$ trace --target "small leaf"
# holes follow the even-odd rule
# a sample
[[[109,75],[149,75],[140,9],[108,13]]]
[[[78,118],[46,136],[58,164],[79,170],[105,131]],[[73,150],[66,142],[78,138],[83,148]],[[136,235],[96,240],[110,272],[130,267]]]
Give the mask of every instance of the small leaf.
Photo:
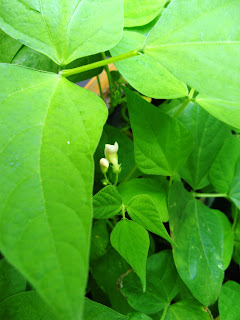
[[[150,241],[149,240],[148,232],[142,227],[138,224],[130,220],[124,219],[118,223],[112,231],[110,240],[112,245],[119,253],[131,266],[135,270],[141,281],[144,292],[146,289],[146,263]]]
[[[168,183],[166,179],[161,177],[155,177],[151,178],[132,179],[126,182],[119,185],[118,190],[120,193],[124,204],[127,205],[131,199],[138,195],[147,194],[151,199],[154,203],[159,213],[162,222],[168,222],[167,194],[168,190]]]
[[[189,319],[194,320],[209,320],[211,319],[209,314],[205,311],[203,306],[196,302],[188,301],[183,301],[175,303],[169,307],[166,315],[165,320],[185,320]]]
[[[240,292],[240,285],[237,283],[233,281],[227,281],[223,286],[221,290],[221,292],[218,303],[219,311],[220,316],[221,320],[239,320],[240,318],[240,306],[239,302]]]
[[[127,97],[130,117],[134,138],[134,148],[136,164],[143,173],[148,174],[171,176],[175,175],[187,159],[192,149],[192,137],[188,129],[177,120],[167,115],[159,109],[146,101],[139,96],[128,89],[124,87],[124,91]]]
[[[131,199],[132,200],[128,203],[127,210],[127,211],[132,220],[133,220],[144,227],[145,229],[162,237],[172,244],[176,245],[174,241],[172,240],[164,226],[160,218],[160,215],[157,209],[157,208],[152,200],[148,195],[144,194],[142,195],[138,195]]]
[[[105,219],[110,218],[116,215],[121,211],[122,205],[122,199],[116,187],[111,185],[105,187],[98,192],[93,198],[93,206],[94,218],[99,219]]]

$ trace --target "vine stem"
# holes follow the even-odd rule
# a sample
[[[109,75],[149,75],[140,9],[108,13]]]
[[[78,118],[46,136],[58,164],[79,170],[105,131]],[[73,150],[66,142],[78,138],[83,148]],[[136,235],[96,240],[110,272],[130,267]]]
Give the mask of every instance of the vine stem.
[[[102,99],[103,100],[104,100],[103,93],[100,80],[99,76],[97,74],[97,80],[99,88],[100,96]]]
[[[111,104],[113,100],[113,88],[112,79],[108,65],[105,65],[104,68],[106,72],[108,79],[109,86],[110,96]],[[104,62],[106,59],[106,57],[105,52],[102,52],[101,55],[103,59]]]
[[[189,102],[193,100],[194,91],[193,87],[190,91],[188,96],[186,100],[185,99],[183,103],[173,116],[175,118],[177,118],[180,114],[185,108],[189,103]]]
[[[212,194],[210,193],[202,193],[192,192],[192,194],[194,197],[205,198],[219,198],[221,197],[226,198],[228,197],[227,194],[223,193]]]
[[[164,320],[166,316],[167,311],[169,306],[169,304],[167,304],[164,309],[163,313],[160,319],[160,320]]]
[[[59,75],[62,75],[63,77],[67,77],[72,75],[84,72],[90,70],[113,63],[119,61],[133,57],[142,54],[136,49],[131,51],[108,59],[102,60],[86,65],[71,69],[66,69],[59,72]]]

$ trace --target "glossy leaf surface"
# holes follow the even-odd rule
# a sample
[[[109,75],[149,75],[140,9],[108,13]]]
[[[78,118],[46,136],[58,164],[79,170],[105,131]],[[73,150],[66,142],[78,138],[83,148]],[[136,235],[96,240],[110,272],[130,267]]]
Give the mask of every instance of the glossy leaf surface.
[[[169,308],[166,315],[165,320],[184,320],[188,319],[195,320],[209,320],[211,319],[209,314],[204,310],[204,307],[197,303],[186,301],[183,301],[172,304]]]
[[[81,319],[82,305],[88,272],[89,245],[92,214],[92,205],[91,200],[93,172],[93,154],[100,136],[103,124],[106,119],[107,110],[103,102],[92,93],[76,86],[58,75],[35,71],[22,67],[2,64],[0,75],[1,90],[0,97],[1,143],[0,169],[2,185],[0,199],[1,234],[0,241],[0,249],[6,257],[28,280],[37,289],[39,293],[53,308],[60,318]]]
[[[219,299],[218,305],[219,309],[219,313],[221,318],[221,320],[238,320],[240,317],[240,306],[239,302],[240,292],[240,285],[236,282],[232,281],[228,281],[223,285]]]
[[[31,0],[24,1],[14,0],[10,2],[6,0],[1,0],[0,27],[11,36],[28,46],[47,55],[59,65],[65,65],[73,61],[78,58],[107,50],[114,46],[121,38],[123,23],[123,0],[100,0],[96,1],[86,0],[69,0],[55,1],[43,0],[39,1]]]
[[[143,290],[144,292],[146,289],[146,264],[149,246],[149,238],[148,233],[143,227],[136,223],[130,220],[124,219],[117,224],[113,230],[110,238],[112,246],[116,249],[119,253],[130,265],[136,272],[140,279],[142,284]]]
[[[136,164],[141,171],[146,174],[151,174],[169,176],[175,175],[187,159],[192,149],[192,137],[188,129],[177,120],[167,115],[159,109],[150,104],[135,93],[125,88],[123,89],[127,97],[130,119],[132,127],[134,139],[134,148]]]

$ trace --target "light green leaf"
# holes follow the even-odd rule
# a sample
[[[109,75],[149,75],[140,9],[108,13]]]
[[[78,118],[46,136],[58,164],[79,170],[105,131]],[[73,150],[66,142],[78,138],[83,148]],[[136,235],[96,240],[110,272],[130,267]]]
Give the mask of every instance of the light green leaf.
[[[237,283],[233,281],[227,281],[223,286],[221,290],[221,292],[218,303],[219,311],[220,316],[221,320],[238,320],[240,317],[240,306],[239,302],[240,292],[240,285]]]
[[[114,186],[109,185],[102,189],[96,194],[94,195],[93,200],[93,208],[94,218],[99,219],[105,219],[110,218],[116,215],[121,211],[122,205],[122,199],[116,187]]]
[[[91,241],[91,246],[90,259],[91,263],[93,263],[107,252],[107,248],[109,243],[109,234],[107,228],[107,220],[94,220],[92,228]]]
[[[124,91],[127,97],[130,119],[132,127],[134,139],[134,148],[136,164],[143,173],[148,174],[171,176],[175,175],[187,159],[192,149],[192,137],[188,129],[177,120],[167,115],[159,109],[146,101],[139,96],[128,89],[124,88]]]
[[[151,198],[146,194],[141,194],[143,195],[138,195],[131,199],[127,207],[127,211],[132,220],[143,226],[144,228],[151,232],[156,234],[165,239],[172,244],[176,245],[169,235],[162,222],[160,216],[159,212],[156,206]]]
[[[135,273],[131,272],[122,279],[121,288],[122,293],[128,298],[128,302],[134,309],[147,314],[153,314],[164,309],[165,306],[171,303],[180,290],[180,286],[181,282],[174,264],[172,254],[170,250],[165,250],[149,257],[147,261],[147,283],[146,292],[142,292],[141,284]]]
[[[41,299],[38,294],[34,291],[29,291],[14,295],[0,303],[0,319],[9,320],[43,320],[41,319],[48,320],[56,320],[60,319],[53,314],[51,310]]]
[[[195,302],[195,303],[187,301],[183,301],[172,304],[169,308],[166,315],[165,320],[185,320],[189,319],[194,320],[209,320],[211,319],[209,314],[204,309],[204,307],[199,304]]]
[[[178,118],[190,131],[193,137],[193,150],[184,166],[181,168],[180,173],[181,177],[195,190],[200,189],[209,184],[207,177],[209,170],[215,159],[217,154],[221,148],[226,137],[230,135],[230,128],[226,125],[216,119],[195,103],[189,103],[189,104],[180,115]]]
[[[141,281],[144,292],[146,289],[146,263],[150,241],[149,240],[148,232],[142,227],[138,224],[130,220],[124,219],[117,224],[113,230],[111,234],[110,240],[112,245],[119,253],[131,266],[135,270]]]
[[[0,262],[0,302],[7,298],[20,292],[25,291],[26,287],[26,281],[19,272],[4,259],[1,259]]]
[[[240,19],[239,0],[213,0],[209,2],[208,0],[172,0],[147,38],[143,52],[157,61],[164,68],[186,83],[200,93],[216,97],[225,98],[230,96],[232,100],[239,100],[240,95],[238,82],[240,77],[240,27],[238,23]]]
[[[147,194],[151,199],[154,203],[159,213],[162,222],[168,222],[167,194],[168,190],[168,183],[166,179],[161,177],[155,177],[151,178],[132,179],[126,182],[119,185],[118,190],[120,193],[124,204],[127,205],[132,198],[139,195]]]
[[[237,137],[233,137],[226,139],[213,164],[210,171],[210,180],[213,185],[218,192],[227,194],[236,205],[240,209],[240,141]]]
[[[152,320],[152,318],[151,318],[145,314],[136,312],[128,314],[128,319],[131,320]]]
[[[168,0],[124,0],[124,23],[125,27],[131,27],[144,25],[150,22],[151,21],[158,15],[160,11],[164,6]]]
[[[213,116],[223,122],[228,124],[229,125],[237,128],[240,129],[240,97],[235,101],[230,100],[232,95],[228,95],[227,99],[210,97],[206,95],[202,94],[199,94],[196,98],[197,103]]]
[[[30,70],[23,67],[1,64],[0,69],[0,117],[1,121],[0,158],[1,183],[3,187],[0,196],[0,249],[9,261],[24,275],[59,316],[59,318],[73,320],[81,319],[82,305],[88,272],[88,266],[90,235],[92,219],[92,206],[93,154],[99,139],[107,111],[103,102],[92,93],[73,84],[58,75]]]
[[[0,62],[3,63],[11,63],[14,58],[16,54],[16,52],[18,52],[22,46],[22,44],[9,36],[0,29]]]
[[[51,1],[47,0],[30,0],[26,1],[14,0],[10,2],[7,0],[0,0],[1,9],[0,16],[0,27],[12,37],[18,40],[28,46],[47,55],[59,65],[65,65],[81,57],[105,51],[113,47],[121,39],[123,24],[123,0],[100,0],[96,1],[88,0],[63,0],[59,2],[58,0]]]
[[[173,236],[174,241],[179,245],[173,248],[173,253],[174,259],[179,275],[188,287],[195,298],[201,302],[204,306],[208,306],[212,304],[216,301],[220,291],[224,275],[223,258],[224,233],[222,229],[222,223],[215,211],[208,208],[201,202],[196,200],[192,200],[192,195],[187,192],[183,187],[181,183],[176,183],[170,188],[169,199],[169,206],[170,226]]]
[[[118,70],[130,84],[134,88],[144,95],[154,98],[170,99],[187,96],[188,92],[187,86],[170,72],[163,67],[158,61],[146,54],[143,54],[115,63]],[[137,48],[140,50],[143,46],[146,39],[145,36],[136,32],[124,31],[122,39],[115,47],[110,50],[113,57],[127,52]]]

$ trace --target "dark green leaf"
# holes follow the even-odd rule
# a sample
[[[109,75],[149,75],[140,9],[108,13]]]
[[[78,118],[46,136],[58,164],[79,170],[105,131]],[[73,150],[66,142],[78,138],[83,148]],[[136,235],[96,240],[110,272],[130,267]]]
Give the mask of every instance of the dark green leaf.
[[[240,306],[239,302],[240,296],[240,285],[237,283],[233,281],[228,281],[223,285],[219,299],[218,305],[219,307],[219,312],[221,320],[239,320],[240,318]]]

